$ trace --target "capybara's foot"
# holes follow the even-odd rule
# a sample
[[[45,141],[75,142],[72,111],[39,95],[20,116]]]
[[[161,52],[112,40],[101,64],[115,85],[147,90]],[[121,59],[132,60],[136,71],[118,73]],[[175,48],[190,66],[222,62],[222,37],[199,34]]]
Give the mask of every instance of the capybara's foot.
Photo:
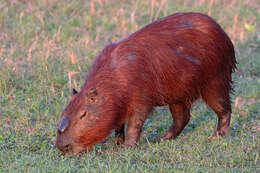
[[[137,144],[132,142],[130,143],[131,142],[126,142],[122,145],[124,148],[128,148],[137,146]]]
[[[114,138],[112,142],[117,145],[120,145],[124,143],[124,137],[122,136],[118,136]]]
[[[115,137],[113,141],[113,143],[117,144],[118,145],[123,144],[125,140],[125,135],[124,131],[125,127],[125,125],[124,123],[121,127],[116,129],[115,132]]]
[[[164,139],[163,136],[156,136],[152,137],[149,141],[155,143],[156,142],[160,142]]]
[[[217,136],[224,136],[229,133],[229,127],[222,127],[222,128],[217,130],[215,134]]]
[[[162,139],[167,140],[175,138],[176,136],[173,135],[173,133],[168,131],[169,132],[165,132],[167,133],[163,135],[162,138]]]
[[[173,123],[172,125],[168,130],[162,137],[164,140],[167,140],[176,138],[181,132],[183,128],[175,128]]]

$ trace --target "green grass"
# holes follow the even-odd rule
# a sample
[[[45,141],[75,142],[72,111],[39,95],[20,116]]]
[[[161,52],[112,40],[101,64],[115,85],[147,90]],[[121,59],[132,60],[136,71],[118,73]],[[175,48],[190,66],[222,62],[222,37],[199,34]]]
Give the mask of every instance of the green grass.
[[[58,1],[54,0],[22,1],[0,1],[0,172],[260,172],[260,45],[260,3],[256,0],[217,1],[187,0],[162,1],[154,0],[149,1],[103,0],[82,1],[68,0]],[[165,108],[157,108],[148,118],[143,129],[143,134],[138,147],[126,149],[115,146],[110,142],[103,144],[97,144],[90,152],[68,157],[61,156],[58,150],[53,147],[53,141],[55,136],[60,113],[69,99],[72,86],[78,89],[84,83],[85,74],[95,56],[107,43],[121,39],[149,22],[178,11],[197,11],[209,14],[218,21],[231,38],[235,46],[238,64],[238,68],[234,75],[234,88],[232,110],[231,131],[229,135],[223,138],[217,138],[211,137],[216,127],[217,116],[205,104],[201,103],[194,105],[191,120],[181,135],[176,140],[155,142],[154,138],[163,134],[171,123],[170,112]]]

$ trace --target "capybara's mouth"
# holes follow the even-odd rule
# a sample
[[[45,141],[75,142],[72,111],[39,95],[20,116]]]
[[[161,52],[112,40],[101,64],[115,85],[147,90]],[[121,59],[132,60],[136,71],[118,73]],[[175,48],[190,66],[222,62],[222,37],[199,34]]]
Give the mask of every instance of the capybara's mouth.
[[[74,155],[85,153],[89,151],[88,147],[76,146],[69,145],[71,146],[66,150],[59,150],[61,151],[63,155],[69,156]]]
[[[59,148],[58,149],[62,154],[63,155],[69,156],[71,155],[75,155],[83,152],[83,153],[88,151],[88,150],[92,148],[93,145],[85,145],[81,143],[79,143],[70,139],[66,138],[66,141],[64,137],[63,139],[62,136],[57,136],[59,137],[56,137],[55,143],[55,147]]]
[[[57,146],[57,148],[61,151],[63,155],[69,155],[73,154],[72,145],[68,144],[67,145],[61,146]]]

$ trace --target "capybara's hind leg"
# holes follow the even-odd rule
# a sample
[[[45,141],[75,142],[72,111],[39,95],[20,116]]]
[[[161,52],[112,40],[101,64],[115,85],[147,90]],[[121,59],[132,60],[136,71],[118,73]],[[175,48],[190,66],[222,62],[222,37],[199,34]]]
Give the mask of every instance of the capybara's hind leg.
[[[170,110],[172,115],[173,121],[172,125],[170,127],[166,133],[163,137],[165,139],[171,139],[177,137],[182,131],[188,122],[189,122],[190,118],[190,105],[188,104],[182,103],[178,103],[180,104],[175,104],[169,105]]]
[[[222,136],[229,132],[229,128],[231,116],[231,106],[229,93],[230,91],[229,87],[228,87],[218,82],[221,80],[216,80],[212,82],[211,82],[207,89],[202,93],[202,97],[203,99],[209,106],[218,116],[218,123],[216,133],[217,137],[218,135]]]
[[[124,134],[125,123],[119,128],[115,129],[115,137],[114,141],[117,145],[122,144],[123,144],[123,143],[125,139],[125,132]]]

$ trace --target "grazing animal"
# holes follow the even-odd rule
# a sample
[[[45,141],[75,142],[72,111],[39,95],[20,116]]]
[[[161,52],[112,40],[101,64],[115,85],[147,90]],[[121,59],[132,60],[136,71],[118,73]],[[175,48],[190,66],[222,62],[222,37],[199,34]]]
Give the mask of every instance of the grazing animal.
[[[231,111],[230,95],[232,80],[232,73],[236,67],[234,48],[231,41],[227,35],[213,19],[206,15],[199,13],[187,12],[189,13],[177,13],[160,19],[150,24],[149,24],[120,41],[107,45],[95,59],[90,68],[87,74],[86,80],[79,93],[73,89],[73,94],[68,104],[62,113],[56,139],[56,147],[65,154],[76,154],[82,150],[89,149],[95,144],[104,140],[114,128],[119,141],[125,146],[135,146],[138,142],[143,124],[149,114],[155,106],[163,106],[168,105],[174,121],[163,137],[165,139],[172,139],[178,136],[189,121],[190,117],[190,109],[193,102],[200,98],[218,115],[218,123],[216,133],[219,135],[225,135],[229,130]],[[124,134],[124,125],[127,121],[126,136]]]

